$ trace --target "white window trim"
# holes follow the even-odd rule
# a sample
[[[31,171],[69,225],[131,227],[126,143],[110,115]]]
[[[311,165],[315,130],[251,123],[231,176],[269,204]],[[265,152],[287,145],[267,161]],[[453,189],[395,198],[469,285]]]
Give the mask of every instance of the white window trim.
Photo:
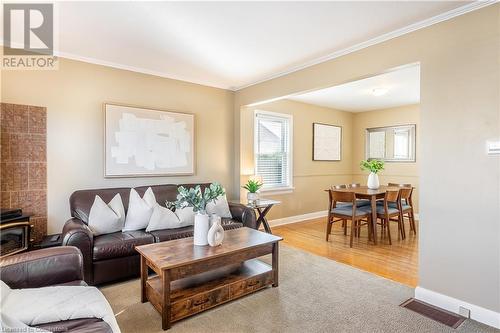
[[[256,119],[258,114],[266,115],[283,118],[288,118],[289,122],[289,138],[288,142],[289,156],[290,161],[289,166],[289,173],[288,186],[266,188],[262,188],[260,191],[261,193],[272,194],[283,194],[292,193],[295,188],[293,185],[293,144],[293,116],[290,114],[273,112],[269,111],[259,110],[255,110],[253,120],[253,127],[254,143],[253,150],[254,170],[254,174],[256,174],[256,167],[257,163],[256,156],[256,148],[258,145],[258,137],[257,132]]]

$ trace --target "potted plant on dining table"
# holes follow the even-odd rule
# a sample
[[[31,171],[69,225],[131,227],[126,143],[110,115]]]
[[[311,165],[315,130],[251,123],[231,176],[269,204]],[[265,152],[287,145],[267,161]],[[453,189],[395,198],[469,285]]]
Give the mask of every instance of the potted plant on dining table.
[[[384,161],[382,160],[373,159],[369,160],[363,160],[360,162],[360,166],[361,170],[367,171],[371,171],[368,177],[367,186],[370,189],[378,189],[380,186],[379,178],[378,177],[378,173],[382,170],[384,170]]]

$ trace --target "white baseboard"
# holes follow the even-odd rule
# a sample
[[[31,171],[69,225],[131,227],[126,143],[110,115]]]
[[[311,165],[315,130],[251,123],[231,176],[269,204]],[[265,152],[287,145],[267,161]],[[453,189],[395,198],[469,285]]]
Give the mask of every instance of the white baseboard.
[[[270,227],[271,226],[276,226],[294,223],[318,218],[325,217],[327,216],[327,212],[326,210],[324,211],[320,211],[309,213],[282,218],[271,220],[269,220]],[[419,218],[419,215],[415,213],[415,218],[418,222]]]
[[[324,211],[320,211],[304,214],[292,216],[287,217],[278,219],[270,220],[269,221],[270,226],[275,226],[282,225],[299,222],[306,220],[316,219],[317,218],[325,217],[327,216],[327,212],[326,210]]]
[[[500,313],[448,296],[418,286],[415,290],[415,298],[430,304],[449,311],[458,314],[459,310],[459,306],[466,308],[470,310],[470,318],[487,325],[500,329]]]

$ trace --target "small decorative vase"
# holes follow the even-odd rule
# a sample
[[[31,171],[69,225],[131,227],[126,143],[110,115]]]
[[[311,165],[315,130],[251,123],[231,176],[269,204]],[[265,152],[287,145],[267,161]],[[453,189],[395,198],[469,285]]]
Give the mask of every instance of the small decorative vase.
[[[221,217],[220,217],[216,215],[212,215],[211,220],[211,226],[208,232],[207,238],[209,246],[217,246],[221,244],[224,238],[224,230],[222,226],[221,225]]]
[[[254,203],[258,200],[259,196],[258,193],[254,193],[248,192],[247,195],[247,199],[249,204]]]
[[[194,223],[194,245],[201,246],[203,246],[208,245],[208,241],[207,236],[209,228],[209,217],[207,214],[198,212],[195,216]]]
[[[375,173],[371,172],[368,177],[367,187],[370,189],[378,189],[380,186],[378,175]]]

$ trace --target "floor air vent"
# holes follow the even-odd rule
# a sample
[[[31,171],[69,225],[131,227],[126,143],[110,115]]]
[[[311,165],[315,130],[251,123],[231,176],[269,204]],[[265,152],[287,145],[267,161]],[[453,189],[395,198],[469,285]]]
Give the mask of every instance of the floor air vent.
[[[450,312],[431,305],[413,298],[411,298],[406,301],[399,306],[401,306],[436,321],[455,329],[461,325],[465,320],[466,318]]]

